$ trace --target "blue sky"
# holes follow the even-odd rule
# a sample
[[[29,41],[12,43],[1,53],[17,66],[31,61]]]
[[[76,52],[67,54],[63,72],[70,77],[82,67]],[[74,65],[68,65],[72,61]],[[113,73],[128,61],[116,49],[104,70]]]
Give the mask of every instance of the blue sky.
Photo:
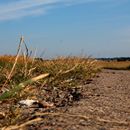
[[[130,56],[130,0],[1,0],[0,3],[0,55],[7,54],[16,54],[16,52],[19,41],[20,36],[23,35],[26,43],[31,50],[37,50],[36,52],[38,56],[43,55],[43,57],[51,57],[65,55],[79,55],[83,54],[86,55],[90,55],[94,57],[107,57],[126,56]]]

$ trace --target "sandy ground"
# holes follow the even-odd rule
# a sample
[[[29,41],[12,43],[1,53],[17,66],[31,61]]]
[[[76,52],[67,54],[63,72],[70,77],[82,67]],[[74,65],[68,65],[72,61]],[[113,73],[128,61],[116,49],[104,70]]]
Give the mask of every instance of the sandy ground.
[[[86,86],[86,91],[84,92],[85,98],[79,102],[78,102],[76,106],[69,109],[68,113],[81,115],[85,116],[89,119],[87,120],[79,119],[75,122],[73,122],[74,124],[72,130],[130,130],[130,71],[125,71],[105,70],[100,73],[98,78],[95,78],[93,82],[90,84]],[[76,122],[77,123],[79,124],[77,126]]]
[[[32,130],[84,130],[130,130],[130,71],[112,70],[101,70],[103,71],[98,74],[98,76],[93,79],[91,83],[84,86],[83,97],[80,101],[77,101],[71,106],[64,107],[56,110],[55,112],[52,110],[52,114],[44,113],[38,113],[36,110],[34,120],[40,118],[40,120],[36,122],[35,121],[31,124],[30,124],[25,128],[23,129]],[[50,109],[49,113],[51,112],[51,110]]]

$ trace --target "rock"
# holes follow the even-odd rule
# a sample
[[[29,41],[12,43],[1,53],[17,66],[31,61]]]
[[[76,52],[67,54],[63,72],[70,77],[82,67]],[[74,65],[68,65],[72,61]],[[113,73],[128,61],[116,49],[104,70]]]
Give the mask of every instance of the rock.
[[[20,106],[24,106],[34,108],[45,108],[52,107],[55,105],[53,103],[49,103],[45,101],[38,102],[40,101],[36,100],[33,100],[25,99],[27,100],[23,100],[19,101]]]
[[[83,126],[87,126],[89,124],[84,120],[80,120],[79,123],[79,125]]]
[[[55,105],[53,103],[49,103],[45,101],[40,102],[41,105],[44,105],[42,106],[46,108],[49,107],[53,107]]]
[[[126,121],[130,121],[130,117],[129,115],[126,119]]]
[[[6,118],[5,117],[5,113],[1,112],[0,113],[0,119]]]
[[[29,107],[33,105],[33,104],[37,104],[39,102],[37,100],[33,100],[25,99],[27,100],[23,100],[19,101],[19,103],[21,106],[25,106]]]
[[[99,130],[106,130],[106,128],[102,127],[103,128],[99,128]]]

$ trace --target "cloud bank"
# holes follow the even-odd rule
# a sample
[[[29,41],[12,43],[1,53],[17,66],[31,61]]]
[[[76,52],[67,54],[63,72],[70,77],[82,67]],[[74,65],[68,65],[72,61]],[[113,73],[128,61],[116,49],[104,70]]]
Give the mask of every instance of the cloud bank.
[[[0,21],[3,21],[17,19],[22,18],[27,16],[31,16],[42,15],[44,14],[49,10],[53,8],[55,8],[55,6],[61,6],[59,5],[66,6],[71,6],[75,4],[88,3],[95,2],[108,1],[106,0],[19,0],[15,1],[17,0],[13,0],[8,2],[3,2],[0,6]]]

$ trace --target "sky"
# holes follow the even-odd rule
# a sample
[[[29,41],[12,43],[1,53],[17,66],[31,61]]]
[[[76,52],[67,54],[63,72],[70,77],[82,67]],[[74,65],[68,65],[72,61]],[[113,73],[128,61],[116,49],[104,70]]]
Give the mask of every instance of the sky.
[[[38,56],[45,58],[49,58],[57,56],[63,56],[74,55],[76,56],[83,55],[95,57],[121,57],[130,56],[130,0],[0,0],[0,55],[15,55],[17,51],[18,46],[20,37],[24,36],[25,41],[30,51],[32,50]]]

